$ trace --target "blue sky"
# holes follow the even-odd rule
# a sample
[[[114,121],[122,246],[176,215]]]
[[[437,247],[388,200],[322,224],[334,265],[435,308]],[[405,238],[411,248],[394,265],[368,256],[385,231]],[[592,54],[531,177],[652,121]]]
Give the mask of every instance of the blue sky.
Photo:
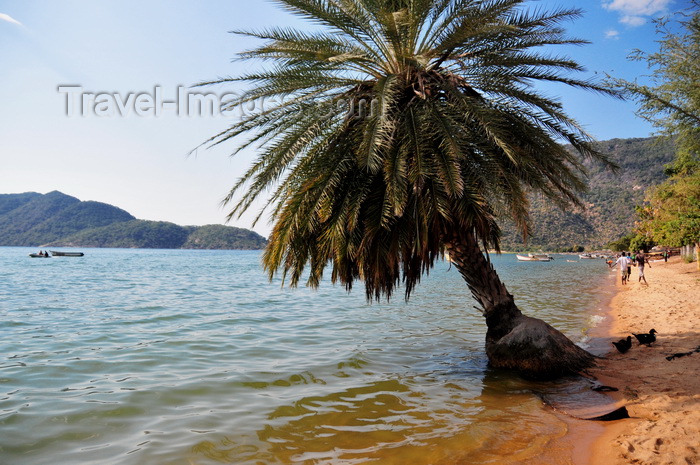
[[[0,0],[0,193],[61,191],[84,200],[95,200],[114,204],[142,219],[170,221],[185,225],[225,223],[225,212],[219,203],[250,162],[253,154],[249,152],[229,158],[230,146],[187,153],[230,123],[230,117],[219,115],[177,115],[174,104],[157,114],[146,100],[141,113],[122,111],[111,102],[88,102],[86,114],[67,116],[68,91],[58,92],[58,86],[80,86],[85,93],[117,95],[131,105],[139,93],[153,95],[157,86],[163,101],[171,101],[198,82],[243,72],[247,64],[230,62],[236,52],[252,45],[250,41],[228,33],[232,29],[260,28],[273,25],[300,24],[272,3],[264,0],[195,1],[100,1]],[[584,2],[543,0],[530,3],[546,8],[578,6],[585,10],[584,18],[566,25],[571,35],[589,40],[591,45],[569,49],[565,52],[588,68],[585,76],[613,75],[631,80],[648,73],[644,64],[629,62],[626,57],[634,48],[654,52],[658,38],[649,19],[690,6],[688,0],[591,0]],[[635,105],[589,93],[553,86],[545,91],[562,99],[567,110],[597,139],[647,137],[654,129],[634,115]],[[228,224],[251,228],[252,213]],[[254,229],[265,236],[270,226],[264,219]]]

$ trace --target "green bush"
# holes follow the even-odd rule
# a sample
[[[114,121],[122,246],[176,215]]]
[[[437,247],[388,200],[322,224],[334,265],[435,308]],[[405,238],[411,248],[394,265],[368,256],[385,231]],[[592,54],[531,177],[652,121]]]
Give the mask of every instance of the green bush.
[[[610,243],[605,247],[615,252],[619,252],[631,250],[630,244],[632,240],[636,237],[636,233],[630,233],[617,240]]]
[[[629,248],[630,251],[637,252],[640,250],[647,252],[655,245],[653,241],[644,236],[638,234],[630,241]]]

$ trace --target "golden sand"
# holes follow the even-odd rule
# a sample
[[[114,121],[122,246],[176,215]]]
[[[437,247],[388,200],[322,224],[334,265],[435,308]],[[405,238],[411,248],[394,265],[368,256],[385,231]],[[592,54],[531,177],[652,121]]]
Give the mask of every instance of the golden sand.
[[[624,355],[613,349],[592,373],[606,384],[620,389],[612,396],[625,401],[631,418],[607,423],[604,432],[594,443],[589,463],[596,465],[667,465],[700,464],[700,352],[670,360],[666,359],[674,354],[692,351],[700,345],[700,274],[695,263],[685,264],[676,256],[667,262],[654,262],[644,270],[648,285],[638,283],[637,269],[633,268],[631,284],[624,286],[617,282],[618,293],[611,301],[611,310],[614,321],[611,327],[610,341],[616,341],[634,333],[645,333],[654,328],[658,333],[656,342],[649,347],[640,344],[633,338],[632,348]]]

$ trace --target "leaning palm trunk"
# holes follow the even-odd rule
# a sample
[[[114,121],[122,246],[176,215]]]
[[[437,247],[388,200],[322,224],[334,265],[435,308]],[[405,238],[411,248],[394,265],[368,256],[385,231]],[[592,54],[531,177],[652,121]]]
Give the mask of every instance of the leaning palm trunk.
[[[577,346],[560,332],[541,320],[523,315],[516,305],[513,298],[499,278],[492,265],[484,256],[473,233],[454,233],[445,243],[451,260],[465,280],[472,294],[482,308],[487,323],[486,350],[490,365],[494,367],[516,370],[526,377],[542,379],[553,378],[570,373],[578,372],[592,365],[595,359],[591,354]]]

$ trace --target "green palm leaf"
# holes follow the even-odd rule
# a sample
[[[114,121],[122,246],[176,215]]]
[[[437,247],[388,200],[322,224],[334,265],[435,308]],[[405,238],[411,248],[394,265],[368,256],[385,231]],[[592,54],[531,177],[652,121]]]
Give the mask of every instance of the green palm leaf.
[[[293,285],[297,285],[308,270],[307,285],[318,286],[327,265],[332,267],[331,279],[351,288],[356,280],[362,280],[369,298],[388,297],[403,282],[407,298],[419,280],[455,239],[473,233],[485,248],[499,248],[498,216],[512,217],[525,236],[529,233],[527,193],[536,191],[562,205],[578,204],[577,193],[586,187],[582,157],[612,164],[592,147],[592,139],[563,110],[560,102],[537,91],[537,82],[551,82],[612,94],[596,83],[573,77],[583,68],[570,58],[551,54],[554,46],[586,43],[566,36],[561,24],[582,14],[576,9],[526,11],[521,0],[275,0],[282,8],[317,25],[311,32],[286,27],[234,32],[261,40],[261,45],[238,55],[237,60],[257,60],[259,69],[234,77],[207,82],[202,85],[240,83],[248,87],[228,104],[231,111],[258,101],[264,104],[206,142],[210,145],[234,143],[234,154],[244,148],[257,150],[257,159],[224,200],[233,204],[229,217],[244,213],[264,194],[275,224],[263,260],[271,277],[278,272]],[[579,152],[574,156],[560,145],[565,141]]]

